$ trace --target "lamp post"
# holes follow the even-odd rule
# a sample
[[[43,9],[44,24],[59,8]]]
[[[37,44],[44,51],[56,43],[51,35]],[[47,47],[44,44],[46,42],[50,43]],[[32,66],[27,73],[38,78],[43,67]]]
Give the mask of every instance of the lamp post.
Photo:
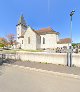
[[[70,68],[72,65],[72,16],[73,16],[75,11],[73,11],[75,10],[71,11],[70,16],[71,17],[70,22],[70,32],[71,40],[70,53]]]

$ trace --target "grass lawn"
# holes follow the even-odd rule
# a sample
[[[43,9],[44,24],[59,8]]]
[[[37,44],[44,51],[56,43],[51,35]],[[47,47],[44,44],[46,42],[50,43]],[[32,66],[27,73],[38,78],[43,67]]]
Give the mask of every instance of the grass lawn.
[[[43,52],[43,50],[19,50],[21,51],[32,52]]]
[[[11,54],[15,54],[16,52],[16,50],[3,50],[1,51],[0,52],[1,53]]]
[[[33,52],[42,52],[44,50],[23,50],[19,49],[21,50],[4,50],[0,51],[0,53],[13,54],[17,53],[16,52],[16,51],[20,51]]]

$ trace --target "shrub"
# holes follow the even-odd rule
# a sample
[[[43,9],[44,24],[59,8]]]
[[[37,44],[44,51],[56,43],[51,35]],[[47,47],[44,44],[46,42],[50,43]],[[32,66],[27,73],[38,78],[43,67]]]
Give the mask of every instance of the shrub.
[[[5,45],[0,43],[0,47],[5,47],[3,46]]]

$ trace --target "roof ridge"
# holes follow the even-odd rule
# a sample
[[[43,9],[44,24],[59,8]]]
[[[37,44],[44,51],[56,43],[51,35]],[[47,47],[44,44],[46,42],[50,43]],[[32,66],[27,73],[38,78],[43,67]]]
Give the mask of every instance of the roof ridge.
[[[60,33],[55,31],[50,27],[46,28],[42,28],[38,30],[35,30],[35,32],[37,32],[39,34],[44,34],[42,33],[48,34],[46,33],[50,34],[48,33],[52,34],[55,33],[53,34],[58,34]]]

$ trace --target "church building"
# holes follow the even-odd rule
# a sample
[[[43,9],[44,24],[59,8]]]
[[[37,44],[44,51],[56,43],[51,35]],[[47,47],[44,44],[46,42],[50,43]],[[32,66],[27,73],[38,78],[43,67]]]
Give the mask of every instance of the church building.
[[[68,38],[63,39],[59,39],[59,35],[60,33],[53,30],[51,27],[39,29],[40,30],[35,30],[29,26],[25,24],[27,23],[25,21],[23,16],[24,15],[22,15],[19,20],[17,26],[16,24],[17,34],[17,41],[18,45],[17,43],[17,48],[20,48],[26,50],[32,50],[47,49],[54,49],[58,47],[64,47],[68,48],[69,42],[70,44],[70,39]]]

